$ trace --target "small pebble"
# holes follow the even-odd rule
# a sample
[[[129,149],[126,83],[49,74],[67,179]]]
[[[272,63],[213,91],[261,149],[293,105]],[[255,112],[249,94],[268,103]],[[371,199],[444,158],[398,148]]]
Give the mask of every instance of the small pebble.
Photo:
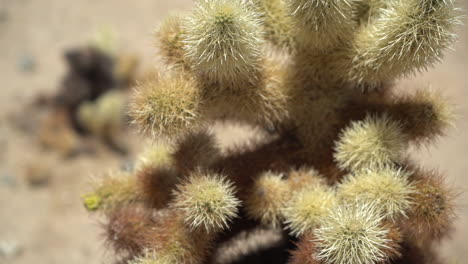
[[[21,246],[18,242],[14,241],[10,241],[2,240],[0,242],[0,256],[3,257],[8,258],[12,258],[16,257],[20,254],[22,250]]]
[[[28,184],[33,187],[40,187],[48,185],[51,177],[51,173],[49,165],[48,167],[45,163],[37,162],[36,162],[26,167],[25,174],[25,178]]]
[[[34,57],[30,55],[26,54],[20,57],[18,61],[18,65],[19,69],[23,72],[28,72],[26,73],[34,72],[36,68],[36,61]]]
[[[0,173],[0,184],[9,187],[15,187],[17,184],[16,178],[10,174],[9,173],[1,172]]]

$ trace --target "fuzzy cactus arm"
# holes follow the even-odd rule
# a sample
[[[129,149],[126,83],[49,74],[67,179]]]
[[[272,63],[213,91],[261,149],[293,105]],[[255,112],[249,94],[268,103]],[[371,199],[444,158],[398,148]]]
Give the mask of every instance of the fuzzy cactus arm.
[[[315,170],[311,169],[302,168],[282,173],[276,173],[269,171],[262,173],[259,177],[255,179],[253,185],[245,197],[245,206],[246,212],[249,217],[258,221],[264,226],[276,228],[287,225],[294,235],[299,235],[315,227],[319,218],[329,209],[335,204],[335,197],[334,193],[327,185],[324,177]]]
[[[171,206],[178,211],[186,225],[192,229],[200,228],[209,233],[221,231],[229,226],[230,221],[237,216],[238,209],[240,202],[235,196],[235,191],[232,184],[224,176],[215,174],[205,173],[201,171],[193,172],[186,181],[180,184],[174,192],[175,199]]]
[[[138,208],[125,208],[116,211],[109,217],[109,221],[106,225],[107,230],[106,234],[108,243],[122,256],[128,256],[134,259],[130,263],[194,263],[192,264],[202,263],[206,257],[210,244],[214,237],[199,230],[191,230],[185,226],[184,222],[175,210],[167,209],[151,213]]]
[[[402,131],[400,123],[392,119],[388,115],[378,116],[373,116],[369,115],[365,120],[352,122],[347,128],[343,130],[335,146],[334,158],[340,168],[352,171],[357,171],[370,168],[381,168],[395,163],[401,161],[404,148],[407,143],[407,137]]]
[[[290,0],[288,2],[293,21],[296,39],[299,47],[311,52],[319,52],[328,51],[341,44],[349,38],[357,27],[357,23],[354,21],[353,10],[355,9],[356,1],[344,0],[319,0],[315,1],[305,0]]]
[[[312,233],[307,233],[301,237],[296,245],[297,247],[292,252],[292,253],[291,257],[287,264],[320,264],[319,260],[317,260],[315,256],[317,251],[316,244],[314,240],[314,237]]]
[[[375,207],[361,204],[357,206],[338,206],[331,210],[329,215],[321,220],[324,222],[313,232],[309,232],[305,234],[300,238],[296,249],[292,251],[292,257],[288,263],[292,264],[347,263],[351,264],[364,263],[386,263],[391,260],[399,261],[400,253],[401,232],[393,225],[389,225],[381,222],[381,217]]]
[[[185,31],[183,28],[183,20],[181,15],[171,15],[166,18],[161,24],[159,28],[155,33],[156,39],[156,45],[158,49],[159,53],[167,65],[174,67],[179,67],[187,69],[190,67],[189,63],[185,55],[184,44],[184,35]]]
[[[442,0],[390,0],[387,5],[381,9],[378,17],[361,26],[351,41],[350,48],[343,57],[349,60],[346,64],[348,78],[355,82],[366,87],[378,87],[383,83],[405,75],[425,70],[441,59],[445,50],[454,42],[455,38],[454,30],[459,21],[452,1]]]
[[[265,34],[265,39],[269,40],[275,45],[279,47],[291,49],[294,45],[295,41],[292,32],[292,18],[291,14],[287,5],[287,1],[281,0],[255,0],[254,3],[259,13],[261,19],[263,23]]]
[[[138,258],[136,263],[145,263],[151,260],[149,263],[204,263],[209,256],[211,245],[219,233],[228,228],[233,218],[237,216],[238,208],[240,201],[234,196],[234,189],[231,182],[227,181],[223,176],[215,174],[198,171],[193,173],[186,179],[178,184],[174,192],[174,199],[169,206],[165,215],[159,216],[154,227],[149,229],[145,236],[149,238],[150,242],[145,249],[148,252],[156,253]]]
[[[192,78],[188,74],[174,73],[158,73],[138,85],[134,93],[130,107],[130,115],[135,123],[141,131],[151,135],[161,135],[166,136],[176,134],[180,134],[183,130],[195,127],[201,123],[201,116],[200,109],[203,103],[200,92]]]
[[[178,170],[183,174],[187,174],[198,169],[204,169],[211,168],[209,167],[221,157],[221,151],[215,137],[212,132],[205,128],[195,130],[191,130],[178,137],[175,143],[174,151],[172,153],[172,157]]]
[[[436,170],[424,169],[410,164],[406,164],[407,170],[412,174],[409,179],[414,188],[410,198],[412,202],[410,210],[408,212],[408,217],[402,224],[402,228],[409,240],[414,244],[420,246],[426,246],[447,236],[452,228],[453,221],[456,217],[455,213],[457,193],[453,188],[444,182],[445,177],[441,173]]]
[[[279,228],[283,221],[282,210],[289,199],[290,194],[290,190],[287,185],[282,173],[265,172],[258,177],[255,181],[249,192],[248,196],[246,196],[245,205],[248,216],[260,222],[264,226],[269,226],[275,228]]]
[[[363,203],[360,203],[354,206],[346,205],[335,207],[327,216],[323,218],[320,227],[315,230],[314,233],[317,250],[316,254],[314,254],[319,261],[326,264],[339,263],[359,264],[360,263],[378,263],[383,261],[387,261],[398,256],[399,246],[393,235],[393,227],[389,226],[382,222],[382,216],[375,205]],[[400,238],[399,234],[396,238]]]
[[[284,207],[282,211],[285,219],[285,223],[291,234],[298,237],[317,228],[320,224],[321,218],[327,215],[328,211],[332,209],[338,204],[334,190],[325,184],[317,184],[310,186],[310,185],[297,192],[292,193],[291,198]]]
[[[384,109],[391,115],[393,119],[397,120],[401,123],[404,133],[407,134],[409,139],[416,144],[433,142],[433,141],[446,134],[447,130],[452,127],[454,117],[454,113],[445,96],[440,92],[429,89],[420,89],[403,97],[393,97]]]
[[[186,21],[184,28],[185,32],[184,39],[186,54],[190,61],[194,72],[206,82],[215,84],[214,89],[240,89],[247,83],[251,83],[256,79],[261,57],[262,38],[260,21],[250,2],[238,0],[217,0],[213,1],[198,1],[192,14]]]
[[[138,190],[147,206],[150,208],[160,209],[168,206],[173,199],[172,193],[176,188],[177,184],[187,179],[193,171],[208,168],[220,155],[213,136],[205,129],[191,131],[179,137],[173,144],[163,143],[153,144],[149,146],[147,151],[140,156],[140,160],[137,164],[135,172],[138,182]]]
[[[142,207],[136,206],[125,206],[118,208],[116,208],[106,213],[107,220],[103,225],[106,244],[114,250],[116,254],[123,257],[132,256],[139,254],[147,247],[149,246],[150,242],[146,236],[148,232],[147,228],[155,225],[155,219],[146,211]]]
[[[92,182],[92,190],[82,196],[83,201],[85,208],[89,211],[105,212],[130,204],[138,203],[142,201],[141,197],[137,191],[137,181],[135,177],[129,173],[121,172],[112,172],[99,179],[94,179]]]
[[[369,169],[348,175],[344,178],[337,188],[337,194],[339,199],[350,204],[355,202],[372,204],[373,203],[380,209],[383,216],[387,219],[394,221],[406,218],[409,210],[412,204],[412,196],[415,192],[415,185],[409,181],[410,173],[400,168],[390,166],[379,169]]]
[[[289,86],[287,72],[288,62],[272,55],[273,56],[264,59],[257,81],[253,84],[243,86],[243,90],[236,91],[224,90],[204,90],[205,106],[203,110],[206,117],[211,120],[224,119],[255,125],[265,128],[278,128],[284,120],[289,118],[289,113],[288,106],[290,99],[288,92]]]
[[[180,172],[171,166],[152,164],[138,169],[135,173],[138,180],[138,189],[143,201],[148,208],[153,208],[158,209],[166,207],[172,199],[171,190],[173,190],[182,177],[181,176]]]

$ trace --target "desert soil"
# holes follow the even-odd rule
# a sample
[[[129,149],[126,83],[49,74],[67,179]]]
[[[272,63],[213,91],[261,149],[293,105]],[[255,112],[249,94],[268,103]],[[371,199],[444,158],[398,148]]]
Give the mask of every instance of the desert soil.
[[[93,155],[83,155],[73,159],[66,159],[53,152],[45,152],[37,146],[34,130],[29,134],[19,129],[17,125],[24,114],[26,105],[39,93],[51,93],[57,89],[59,81],[65,70],[61,55],[64,49],[88,43],[95,38],[96,34],[104,29],[114,33],[119,50],[137,53],[142,59],[143,65],[148,66],[156,63],[152,32],[162,17],[175,11],[188,10],[193,4],[191,0],[140,0],[136,1],[120,0],[0,0],[0,220],[0,263],[21,264],[25,263],[48,264],[62,263],[75,264],[109,263],[112,254],[104,249],[98,219],[90,217],[81,205],[80,197],[90,176],[101,174],[112,168],[119,168],[133,158],[119,156],[101,146]],[[401,88],[406,89],[430,85],[434,89],[440,90],[455,103],[458,117],[452,130],[434,146],[415,150],[413,156],[429,167],[438,169],[447,175],[447,181],[461,192],[458,198],[458,217],[452,237],[444,241],[438,249],[454,263],[465,263],[468,258],[468,248],[466,241],[468,234],[468,156],[468,31],[465,25],[459,29],[460,39],[453,51],[449,52],[444,60],[433,69],[417,77],[401,81]],[[51,169],[49,182],[45,186],[29,187],[25,178],[25,169],[45,163]],[[468,0],[460,0],[458,4],[468,11]],[[132,132],[130,136],[139,141],[138,136]],[[32,71],[25,70],[31,65],[35,66]]]

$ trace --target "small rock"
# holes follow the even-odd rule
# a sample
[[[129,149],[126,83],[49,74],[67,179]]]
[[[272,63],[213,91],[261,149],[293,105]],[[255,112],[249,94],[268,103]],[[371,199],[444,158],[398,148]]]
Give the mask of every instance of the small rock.
[[[50,167],[44,162],[39,161],[39,162],[34,163],[26,167],[25,178],[28,184],[33,187],[39,187],[47,185],[49,183],[51,175]]]
[[[21,71],[24,72],[31,73],[29,72],[34,72],[36,68],[36,61],[34,57],[30,55],[26,54],[20,57],[18,61],[18,65]]]
[[[15,187],[17,184],[16,178],[10,174],[5,172],[0,172],[0,184],[6,186],[11,187]]]
[[[0,241],[0,256],[7,258],[11,258],[16,257],[20,254],[22,250],[21,246],[18,242],[14,241],[9,241],[4,240]]]

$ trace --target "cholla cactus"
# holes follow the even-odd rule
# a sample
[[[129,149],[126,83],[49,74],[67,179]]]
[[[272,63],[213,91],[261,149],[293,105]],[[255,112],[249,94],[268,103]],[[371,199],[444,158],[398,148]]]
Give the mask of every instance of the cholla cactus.
[[[143,133],[164,141],[150,147],[133,172],[105,178],[84,198],[88,210],[104,213],[108,219],[106,226],[109,244],[131,264],[168,263],[306,263],[337,264],[410,263],[436,263],[430,247],[447,234],[454,215],[453,194],[438,174],[414,166],[406,155],[408,146],[427,144],[444,134],[450,123],[450,110],[443,98],[436,93],[426,90],[409,91],[400,95],[392,89],[396,80],[432,66],[455,39],[454,28],[458,22],[457,10],[449,0],[198,0],[192,15],[168,17],[156,35],[160,54],[167,67],[138,85],[131,108],[133,119]],[[249,124],[267,131],[261,139],[221,149],[207,127],[219,119]],[[270,252],[264,238],[261,246],[245,240],[260,229],[277,232]]]

